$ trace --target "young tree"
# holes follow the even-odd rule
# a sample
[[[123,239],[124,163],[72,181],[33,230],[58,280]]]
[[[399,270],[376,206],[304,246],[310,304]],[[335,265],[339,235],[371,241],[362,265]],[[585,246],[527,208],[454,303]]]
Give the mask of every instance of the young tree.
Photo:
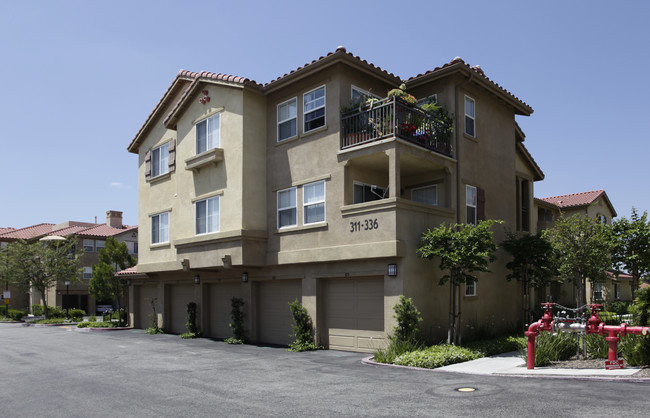
[[[616,270],[626,270],[632,277],[632,298],[635,299],[635,294],[639,287],[639,282],[640,278],[650,273],[650,223],[647,219],[647,212],[645,212],[640,217],[635,208],[632,208],[631,220],[624,217],[613,222],[612,227],[615,245],[612,257],[614,266]]]
[[[586,281],[590,279],[592,283],[605,281],[606,271],[612,266],[611,255],[613,244],[611,236],[611,228],[607,225],[602,224],[595,219],[577,214],[567,218],[563,216],[556,221],[554,228],[543,231],[543,236],[549,240],[557,255],[559,276],[574,282],[576,307],[586,305]]]
[[[512,272],[506,276],[508,281],[515,280],[522,282],[522,318],[525,322],[530,320],[530,309],[529,290],[543,288],[549,283],[555,272],[555,266],[553,252],[553,248],[550,242],[539,233],[533,234],[526,234],[519,236],[515,233],[509,232],[506,240],[501,243],[501,247],[512,256],[512,260],[505,265]]]
[[[461,301],[460,284],[477,282],[476,272],[487,272],[489,263],[495,260],[496,246],[493,241],[491,227],[496,223],[502,223],[502,221],[490,220],[480,222],[476,225],[466,224],[441,225],[433,230],[430,229],[423,234],[420,248],[416,251],[421,258],[432,259],[437,257],[440,261],[439,268],[444,271],[449,271],[439,279],[439,285],[444,285],[448,280],[450,283],[448,343],[460,344],[461,339],[460,324],[461,313],[460,309]]]
[[[9,245],[9,267],[12,272],[10,278],[19,289],[27,291],[31,286],[40,293],[44,304],[44,316],[48,318],[48,311],[47,290],[58,283],[68,280],[73,283],[79,280],[81,272],[80,263],[83,250],[76,250],[76,237],[72,236],[65,239],[44,241],[29,243],[22,240]]]
[[[120,310],[120,299],[125,292],[126,284],[122,279],[116,276],[118,269],[122,270],[135,265],[136,261],[128,252],[128,248],[124,242],[120,243],[113,237],[108,237],[104,248],[99,251],[99,263],[93,266],[93,270],[89,285],[89,291],[97,300],[108,299],[113,299],[117,302],[118,320],[118,326],[122,326],[122,316]]]

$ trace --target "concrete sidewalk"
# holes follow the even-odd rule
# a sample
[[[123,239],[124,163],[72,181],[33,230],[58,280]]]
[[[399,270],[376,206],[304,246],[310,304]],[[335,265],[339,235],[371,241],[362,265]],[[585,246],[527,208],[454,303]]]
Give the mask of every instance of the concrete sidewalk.
[[[525,360],[521,358],[519,352],[511,352],[447,366],[435,369],[439,371],[484,375],[541,376],[583,377],[604,378],[628,378],[637,379],[632,376],[641,369],[639,368],[629,368],[613,370],[606,370],[604,366],[605,359],[603,362],[603,367],[596,369],[565,369],[542,367],[537,367],[531,370],[527,370]],[[646,378],[638,378],[641,380],[650,380]]]

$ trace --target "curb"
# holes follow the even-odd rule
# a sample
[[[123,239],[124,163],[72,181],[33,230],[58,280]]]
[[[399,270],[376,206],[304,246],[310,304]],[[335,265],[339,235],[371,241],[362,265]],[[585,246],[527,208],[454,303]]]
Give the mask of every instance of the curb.
[[[95,328],[91,327],[81,328],[76,327],[72,329],[77,332],[104,332],[115,331],[130,330],[134,329],[131,327],[123,327],[101,328]]]

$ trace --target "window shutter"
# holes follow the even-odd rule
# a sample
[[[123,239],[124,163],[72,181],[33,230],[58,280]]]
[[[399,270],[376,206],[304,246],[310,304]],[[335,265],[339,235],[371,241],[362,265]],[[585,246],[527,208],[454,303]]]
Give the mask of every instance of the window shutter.
[[[175,156],[176,140],[172,140],[169,142],[168,151],[168,162],[169,172],[171,173],[175,171]]]
[[[148,182],[151,178],[151,173],[152,175],[151,168],[151,162],[152,152],[150,148],[146,153],[145,156],[145,178]]]
[[[477,219],[478,221],[482,220],[486,220],[485,211],[485,190],[481,188],[477,188]]]

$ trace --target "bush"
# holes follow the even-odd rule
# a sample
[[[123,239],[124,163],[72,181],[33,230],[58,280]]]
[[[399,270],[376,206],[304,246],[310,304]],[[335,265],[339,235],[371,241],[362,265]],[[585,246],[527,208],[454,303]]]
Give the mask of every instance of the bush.
[[[196,323],[197,315],[197,304],[194,302],[189,302],[187,305],[187,315],[186,328],[189,332],[181,334],[181,338],[188,339],[196,338],[201,337],[202,334],[198,327]]]
[[[23,317],[27,315],[27,311],[23,310],[9,309],[8,312],[8,316],[7,313],[6,315],[4,310],[0,310],[0,317],[4,317],[11,320],[16,321],[20,321]],[[7,309],[5,308],[3,307],[3,309]]]
[[[110,321],[97,322],[95,321],[87,321],[85,322],[81,322],[77,324],[78,329],[79,328],[112,328],[117,327],[117,323]]]
[[[589,334],[584,336],[587,353],[589,357],[601,359],[607,359],[608,357],[609,345],[604,336],[596,334]],[[619,346],[619,352],[620,350],[620,344]]]
[[[146,334],[152,335],[157,334],[163,334],[165,333],[164,330],[156,325],[157,326],[153,326],[145,330]]]
[[[396,358],[407,353],[421,350],[423,347],[421,343],[417,341],[394,341],[390,341],[390,342],[386,348],[375,351],[374,355],[374,359],[376,362],[388,364],[393,364]]]
[[[554,361],[564,361],[570,359],[577,351],[577,344],[576,340],[572,334],[561,332],[554,334],[547,332],[543,332],[538,336],[536,337],[535,360],[535,366],[545,366]]]
[[[394,317],[397,321],[397,325],[393,329],[393,335],[388,338],[400,342],[405,341],[416,342],[419,329],[419,324],[422,320],[420,313],[417,309],[411,298],[407,298],[403,295],[400,295],[399,302],[394,307],[395,314]]]
[[[50,317],[52,318],[38,320],[31,323],[35,324],[62,324],[66,322],[68,320],[64,317]]]
[[[632,302],[626,301],[613,301],[605,303],[605,310],[611,312],[615,313],[617,315],[624,315],[628,313],[628,308]]]
[[[79,309],[69,309],[68,316],[69,318],[75,322],[79,322],[83,320],[83,318],[86,314],[85,310]]]
[[[233,329],[234,339],[243,343],[245,341],[244,318],[245,316],[242,309],[245,301],[241,298],[233,297],[231,299],[231,321],[228,326]]]
[[[420,351],[414,351],[400,355],[395,359],[394,364],[406,366],[426,368],[435,368],[457,363],[473,360],[481,357],[481,355],[466,348],[452,345],[446,344],[436,345]]]
[[[289,307],[292,313],[295,324],[292,325],[293,334],[291,336],[295,337],[295,339],[289,346],[289,351],[297,352],[312,351],[321,348],[314,343],[313,328],[313,323],[306,308],[296,299],[295,301],[289,303]]]
[[[57,307],[48,306],[48,316],[51,318],[57,318],[66,317],[65,310]],[[33,315],[38,316],[44,315],[44,309],[43,305],[33,305],[32,307]]]
[[[633,335],[629,334],[626,336],[621,338],[619,345],[619,351],[621,351],[625,360],[632,366],[650,366],[650,335]]]

